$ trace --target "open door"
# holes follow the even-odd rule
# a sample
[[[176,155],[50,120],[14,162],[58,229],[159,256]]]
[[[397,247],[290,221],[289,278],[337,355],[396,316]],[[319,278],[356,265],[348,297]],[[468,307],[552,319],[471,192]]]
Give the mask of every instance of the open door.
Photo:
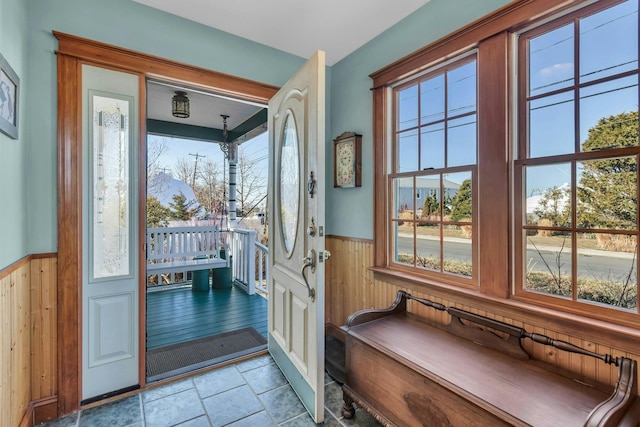
[[[324,249],[324,241],[325,101],[325,53],[319,50],[281,89],[269,102],[269,213],[271,220],[269,226],[269,251],[271,258],[269,285],[269,351],[285,375],[316,423],[323,422],[324,406],[324,259],[329,256]]]

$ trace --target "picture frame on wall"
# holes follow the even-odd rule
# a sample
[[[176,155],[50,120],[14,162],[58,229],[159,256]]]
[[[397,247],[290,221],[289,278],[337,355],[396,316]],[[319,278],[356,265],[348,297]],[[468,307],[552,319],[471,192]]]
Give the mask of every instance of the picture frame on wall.
[[[362,136],[353,132],[344,132],[334,140],[334,188],[348,188],[361,187],[361,170],[362,166],[361,157],[361,146]]]
[[[19,90],[20,81],[18,76],[2,54],[0,54],[0,131],[13,139],[18,139],[18,112]]]

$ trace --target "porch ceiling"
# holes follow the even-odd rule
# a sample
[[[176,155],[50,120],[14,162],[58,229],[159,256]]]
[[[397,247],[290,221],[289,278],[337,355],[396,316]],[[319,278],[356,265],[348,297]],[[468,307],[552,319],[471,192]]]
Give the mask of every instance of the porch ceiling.
[[[179,87],[161,82],[149,81],[147,87],[147,124],[149,132],[161,135],[213,141],[222,141],[223,120],[221,115],[228,115],[227,123],[229,132],[228,141],[236,140],[240,143],[266,131],[266,112],[265,107],[257,104],[246,103],[210,94],[186,87]],[[171,100],[177,90],[184,90],[187,94],[190,101],[190,117],[185,119],[173,117],[171,113]]]

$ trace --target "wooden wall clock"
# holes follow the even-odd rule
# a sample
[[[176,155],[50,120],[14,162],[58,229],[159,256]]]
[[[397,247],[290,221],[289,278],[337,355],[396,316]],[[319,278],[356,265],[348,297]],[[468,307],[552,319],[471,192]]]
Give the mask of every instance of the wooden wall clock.
[[[335,168],[334,175],[334,188],[340,188],[361,187],[361,144],[362,136],[353,132],[344,132],[334,140],[334,164]]]

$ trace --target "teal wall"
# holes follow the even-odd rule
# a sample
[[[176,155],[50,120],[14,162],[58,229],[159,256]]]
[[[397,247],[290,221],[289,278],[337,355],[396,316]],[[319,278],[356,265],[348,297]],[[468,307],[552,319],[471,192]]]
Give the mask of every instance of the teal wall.
[[[346,131],[352,131],[362,134],[363,149],[362,158],[363,165],[362,188],[334,189],[332,182],[327,191],[327,234],[369,239],[373,238],[373,184],[372,95],[370,90],[372,82],[368,75],[405,56],[508,3],[506,0],[431,0],[430,2],[356,51],[332,67],[331,104],[330,128],[327,132],[329,141]],[[327,144],[327,150],[332,149],[332,144]],[[329,175],[334,170],[331,165]]]
[[[0,178],[4,184],[0,194],[4,209],[0,217],[0,235],[4,244],[0,245],[0,269],[27,254],[57,251],[56,134],[56,40],[50,31],[56,30],[274,85],[281,85],[303,63],[304,59],[153,9],[129,0],[0,0],[0,50],[12,64],[22,79],[20,141],[14,141],[0,135]],[[432,0],[423,7],[327,70],[327,174],[326,230],[328,234],[360,238],[373,238],[372,103],[369,74],[507,3],[507,0],[455,0],[455,8],[450,0]],[[346,130],[363,133],[363,187],[356,189],[332,189],[332,139]]]
[[[28,253],[34,253],[57,251],[56,136],[56,55],[57,41],[50,31],[55,30],[226,73],[274,85],[281,85],[303,64],[303,59],[145,6],[129,0],[0,0],[4,3],[17,3],[27,1],[29,6],[29,55],[30,85],[27,95],[29,110],[24,119],[28,126],[27,134],[30,171],[27,183],[28,197]]]
[[[27,190],[26,179],[31,163],[27,156],[27,147],[25,133],[27,121],[25,117],[27,110],[24,100],[24,90],[19,98],[18,122],[19,140],[14,140],[0,132],[0,270],[29,254],[27,244],[27,237],[26,198]],[[21,89],[28,85],[27,68],[27,4],[22,0],[0,0],[0,52],[8,62],[20,79]]]

